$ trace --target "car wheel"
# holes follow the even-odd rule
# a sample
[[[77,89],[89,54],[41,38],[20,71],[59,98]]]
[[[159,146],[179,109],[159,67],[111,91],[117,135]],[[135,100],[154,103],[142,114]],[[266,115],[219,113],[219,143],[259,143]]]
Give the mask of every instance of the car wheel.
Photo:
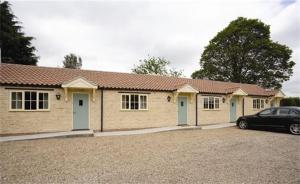
[[[289,127],[289,129],[290,133],[296,135],[300,135],[300,125],[298,124],[291,124]]]
[[[244,129],[248,128],[248,125],[246,121],[245,120],[241,120],[243,121],[240,121],[238,125],[240,129]]]

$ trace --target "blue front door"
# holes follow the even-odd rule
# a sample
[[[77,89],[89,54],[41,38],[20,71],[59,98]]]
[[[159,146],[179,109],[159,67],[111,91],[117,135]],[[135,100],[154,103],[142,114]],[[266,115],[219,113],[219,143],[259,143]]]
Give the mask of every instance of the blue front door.
[[[178,125],[183,125],[187,124],[187,97],[178,97]]]
[[[74,93],[73,96],[73,129],[76,130],[85,129],[89,129],[88,123],[89,119],[88,120],[89,116],[88,94]]]
[[[236,99],[237,98],[233,97],[232,98],[230,101],[230,122],[232,122],[236,121],[236,105],[237,107]]]

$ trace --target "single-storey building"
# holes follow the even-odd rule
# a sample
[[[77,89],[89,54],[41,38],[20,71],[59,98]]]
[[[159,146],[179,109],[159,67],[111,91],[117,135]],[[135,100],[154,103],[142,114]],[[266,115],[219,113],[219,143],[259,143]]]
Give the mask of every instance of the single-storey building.
[[[88,129],[98,131],[106,131],[158,127],[182,125],[199,125],[214,124],[234,121],[240,116],[254,113],[271,106],[278,106],[284,95],[281,91],[267,90],[256,85],[184,78],[111,72],[58,68],[32,66],[9,64],[0,64],[0,108],[1,134],[9,134],[66,131]]]

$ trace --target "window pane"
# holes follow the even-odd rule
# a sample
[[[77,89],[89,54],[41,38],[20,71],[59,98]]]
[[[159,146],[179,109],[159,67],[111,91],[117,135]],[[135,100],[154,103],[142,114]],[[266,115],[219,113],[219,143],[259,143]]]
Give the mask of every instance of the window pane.
[[[48,93],[44,93],[44,100],[48,100]]]
[[[296,115],[300,114],[299,112],[295,110],[296,111],[292,110],[288,113],[292,115]]]
[[[143,109],[147,109],[147,107],[146,102],[147,104],[146,100],[147,96],[140,96],[140,108]]]
[[[138,109],[138,104],[139,106],[138,102],[135,102],[134,105],[134,109]]]
[[[11,101],[11,107],[12,109],[16,109],[17,107],[16,103],[18,102],[14,101]]]
[[[122,109],[129,109],[129,95],[122,95]]]
[[[269,108],[268,110],[263,111],[259,114],[262,115],[271,115],[271,111],[272,112]]]
[[[256,108],[256,99],[254,99],[253,102],[253,108]]]
[[[289,109],[279,109],[279,115],[288,115],[289,113]]]
[[[125,99],[126,99],[125,95],[122,95],[121,106],[122,109],[125,109]]]
[[[25,100],[30,100],[30,92],[25,92]]]
[[[39,93],[39,99],[40,101],[44,99],[44,97],[43,93]]]
[[[17,100],[22,100],[22,92],[17,92],[16,95]]]
[[[213,97],[209,97],[209,109],[214,109],[214,98]]]
[[[16,100],[16,92],[12,92],[12,100]]]
[[[144,99],[143,101],[143,96],[140,96],[140,108],[143,109],[143,103]]]
[[[30,101],[25,101],[25,110],[30,110]],[[26,98],[26,95],[25,96]]]
[[[17,109],[22,109],[22,101],[17,101],[16,106],[17,104]]]
[[[37,93],[35,92],[31,92],[31,100],[36,100],[37,98]]]
[[[37,106],[35,105],[37,105],[36,102],[37,101],[31,101],[31,109],[33,110],[37,109]]]
[[[261,112],[260,111],[260,115],[274,115],[276,110],[272,109],[269,109],[265,110]]]
[[[261,100],[261,108],[264,108],[264,100]]]
[[[130,108],[133,109],[134,109],[134,102],[135,98],[134,100],[134,95],[131,95],[130,100],[131,100],[130,103]]]
[[[43,101],[39,101],[39,109],[43,109]]]
[[[260,101],[261,100],[257,99],[257,107],[259,110],[260,106]]]
[[[48,109],[48,101],[44,101],[44,109]]]
[[[130,106],[129,95],[128,98],[126,101],[126,109],[130,109]]]
[[[144,96],[144,109],[147,109],[147,96]]]
[[[208,98],[204,98],[204,109],[208,109]]]
[[[215,109],[219,109],[219,98],[215,98]]]
[[[137,95],[131,95],[131,103],[130,101],[131,105],[130,104],[131,108],[132,109],[138,109],[139,101],[139,96]]]

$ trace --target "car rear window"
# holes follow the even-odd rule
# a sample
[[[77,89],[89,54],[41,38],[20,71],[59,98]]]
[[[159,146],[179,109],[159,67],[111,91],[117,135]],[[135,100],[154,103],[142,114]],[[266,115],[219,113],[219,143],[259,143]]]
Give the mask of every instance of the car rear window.
[[[298,111],[294,110],[290,110],[290,113],[288,114],[293,115],[299,115],[300,113]]]

